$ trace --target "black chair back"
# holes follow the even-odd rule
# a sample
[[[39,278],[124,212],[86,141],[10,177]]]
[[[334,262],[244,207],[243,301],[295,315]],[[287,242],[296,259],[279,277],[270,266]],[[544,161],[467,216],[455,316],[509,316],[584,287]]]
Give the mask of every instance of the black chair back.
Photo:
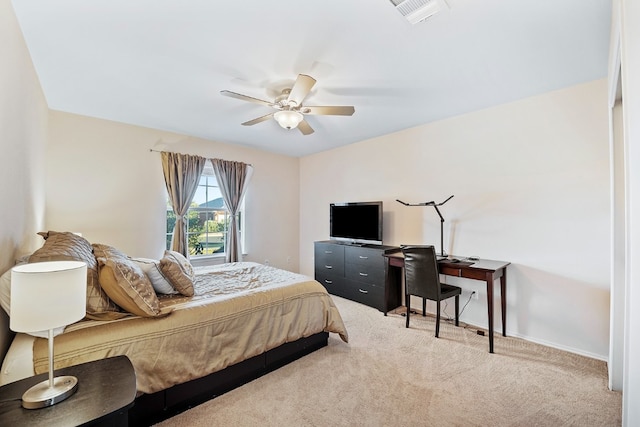
[[[404,267],[406,295],[413,295],[432,300],[439,301],[440,297],[441,287],[437,263],[436,252],[434,246],[407,246],[402,249],[404,256],[405,269]]]

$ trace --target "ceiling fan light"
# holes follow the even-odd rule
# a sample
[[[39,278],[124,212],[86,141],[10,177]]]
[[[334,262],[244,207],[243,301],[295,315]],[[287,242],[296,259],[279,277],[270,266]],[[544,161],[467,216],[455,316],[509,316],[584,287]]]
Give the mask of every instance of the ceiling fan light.
[[[280,126],[286,129],[292,129],[297,127],[299,123],[303,120],[303,116],[300,112],[288,110],[282,110],[275,113],[274,117]]]
[[[402,15],[412,24],[416,24],[424,21],[444,9],[450,7],[447,0],[390,0],[391,2]]]

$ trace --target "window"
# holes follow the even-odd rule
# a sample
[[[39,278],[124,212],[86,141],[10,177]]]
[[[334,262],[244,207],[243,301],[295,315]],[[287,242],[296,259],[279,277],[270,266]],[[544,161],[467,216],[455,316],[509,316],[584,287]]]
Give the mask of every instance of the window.
[[[187,223],[187,238],[190,257],[221,255],[225,252],[227,229],[230,217],[229,212],[223,200],[213,169],[211,162],[207,160],[197,189],[185,219]],[[176,221],[176,217],[170,202],[167,196],[167,209],[166,248],[171,249],[172,232]],[[239,212],[239,225],[240,241],[243,242],[243,205]]]

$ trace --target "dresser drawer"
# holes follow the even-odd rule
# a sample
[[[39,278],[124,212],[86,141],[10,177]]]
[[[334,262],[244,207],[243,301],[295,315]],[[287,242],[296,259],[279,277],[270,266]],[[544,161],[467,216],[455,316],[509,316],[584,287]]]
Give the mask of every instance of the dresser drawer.
[[[360,264],[350,263],[345,266],[345,277],[349,280],[377,285],[383,284],[385,279],[385,273],[384,269],[374,267],[367,264]]]
[[[344,290],[345,286],[343,277],[334,275],[329,272],[321,271],[316,270],[315,275],[315,280],[322,284],[327,290],[331,294],[340,296],[344,296]]]
[[[316,270],[316,274],[322,271],[329,272],[335,275],[344,276],[344,246],[340,245],[332,244],[316,243],[314,249],[314,254]]]
[[[378,309],[382,309],[384,298],[384,289],[380,287],[373,285],[359,282],[347,281],[348,286],[344,297]]]
[[[366,266],[372,269],[384,269],[385,262],[381,250],[361,247],[345,247],[345,264],[356,264],[362,266]]]

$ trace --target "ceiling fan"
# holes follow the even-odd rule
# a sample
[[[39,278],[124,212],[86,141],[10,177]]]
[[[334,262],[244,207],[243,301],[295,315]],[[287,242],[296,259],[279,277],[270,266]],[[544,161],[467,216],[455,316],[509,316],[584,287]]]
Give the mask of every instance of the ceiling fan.
[[[292,88],[284,88],[280,95],[272,102],[255,98],[226,90],[222,90],[221,94],[227,96],[271,107],[278,110],[274,112],[243,123],[244,126],[250,126],[274,118],[280,126],[286,129],[292,129],[297,127],[304,135],[308,135],[314,132],[314,131],[305,119],[304,115],[335,115],[350,116],[354,114],[355,110],[353,106],[306,106],[301,103],[309,93],[317,81],[313,78],[304,74],[299,74]]]

